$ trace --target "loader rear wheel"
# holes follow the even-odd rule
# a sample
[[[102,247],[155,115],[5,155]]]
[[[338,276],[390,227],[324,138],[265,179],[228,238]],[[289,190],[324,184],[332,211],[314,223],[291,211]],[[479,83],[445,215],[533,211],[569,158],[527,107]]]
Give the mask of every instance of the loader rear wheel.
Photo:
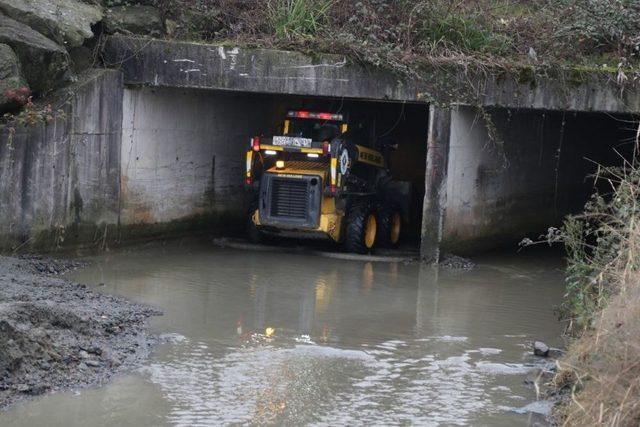
[[[379,246],[386,247],[396,247],[399,243],[402,227],[402,216],[400,211],[396,206],[389,204],[382,204],[378,210],[379,240]]]
[[[362,254],[372,252],[375,247],[378,234],[378,223],[373,206],[366,204],[354,206],[349,212],[346,219],[346,224],[344,246],[347,251]]]

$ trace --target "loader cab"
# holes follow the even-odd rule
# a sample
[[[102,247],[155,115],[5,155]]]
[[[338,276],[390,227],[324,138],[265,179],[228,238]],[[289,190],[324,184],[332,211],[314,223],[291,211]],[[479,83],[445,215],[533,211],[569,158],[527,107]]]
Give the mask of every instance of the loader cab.
[[[283,127],[283,135],[295,137],[300,137],[309,138],[314,142],[328,142],[346,132],[348,128],[347,119],[344,114],[339,114],[315,112],[303,111],[288,111]]]

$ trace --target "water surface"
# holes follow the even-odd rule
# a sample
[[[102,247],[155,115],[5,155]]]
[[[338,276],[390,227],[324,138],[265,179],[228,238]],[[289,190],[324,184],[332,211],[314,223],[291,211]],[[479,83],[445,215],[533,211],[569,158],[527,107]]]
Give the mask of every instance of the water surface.
[[[73,279],[95,286],[101,291],[120,294],[162,309],[165,315],[152,320],[152,329],[166,340],[142,368],[101,387],[45,396],[0,413],[0,426],[44,425],[57,426],[274,424],[353,425],[531,425],[544,421],[538,414],[549,405],[536,401],[535,390],[524,382],[544,362],[530,355],[529,341],[537,339],[559,346],[561,328],[552,311],[562,296],[562,266],[558,258],[526,255],[499,255],[477,259],[479,265],[470,272],[440,271],[414,264],[348,261],[297,254],[254,252],[197,245],[176,245],[140,248],[90,258],[91,266],[73,274]]]

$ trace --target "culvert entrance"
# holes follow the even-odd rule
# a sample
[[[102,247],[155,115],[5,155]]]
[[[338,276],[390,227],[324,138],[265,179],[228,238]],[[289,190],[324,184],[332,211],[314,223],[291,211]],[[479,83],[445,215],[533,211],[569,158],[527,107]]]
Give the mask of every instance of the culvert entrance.
[[[424,184],[428,112],[428,105],[333,98],[167,88],[134,87],[126,89],[124,94],[123,133],[121,156],[122,174],[122,204],[121,223],[135,229],[150,224],[187,224],[194,227],[215,227],[227,232],[241,233],[246,222],[247,196],[244,190],[245,153],[253,135],[279,135],[288,110],[319,111],[344,114],[351,123],[363,123],[367,139],[372,143],[382,137],[396,142],[398,147],[390,156],[391,171],[395,179],[405,182],[410,194],[410,201],[405,210],[406,227],[402,237],[404,244],[416,248],[419,243]]]
[[[523,237],[537,238],[552,226],[559,226],[567,214],[580,212],[597,184],[601,192],[608,192],[595,178],[600,166],[620,166],[631,159],[637,130],[637,123],[632,115],[617,115],[597,113],[527,110],[487,109],[483,112],[467,107],[460,107],[452,112],[451,137],[448,164],[446,212],[444,221],[443,247],[464,253],[502,246],[514,248]]]

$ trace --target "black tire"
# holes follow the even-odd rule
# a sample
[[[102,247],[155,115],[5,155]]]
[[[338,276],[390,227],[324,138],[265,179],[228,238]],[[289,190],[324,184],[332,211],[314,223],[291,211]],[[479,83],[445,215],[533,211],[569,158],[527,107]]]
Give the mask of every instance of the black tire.
[[[343,244],[346,251],[361,254],[371,253],[375,248],[377,237],[377,220],[375,214],[375,210],[373,204],[359,204],[350,209],[346,217],[345,236]],[[374,233],[373,243],[367,241],[367,227],[371,217],[376,222]]]
[[[258,209],[258,205],[257,201],[251,203],[249,211],[247,216],[248,216],[246,227],[246,231],[247,237],[250,242],[258,244],[263,243],[267,240],[265,234],[261,231],[259,229],[252,220],[254,212]]]
[[[378,229],[378,246],[388,248],[397,247],[400,239],[400,235],[402,227],[402,217],[400,209],[396,206],[387,202],[380,203],[377,211]]]

